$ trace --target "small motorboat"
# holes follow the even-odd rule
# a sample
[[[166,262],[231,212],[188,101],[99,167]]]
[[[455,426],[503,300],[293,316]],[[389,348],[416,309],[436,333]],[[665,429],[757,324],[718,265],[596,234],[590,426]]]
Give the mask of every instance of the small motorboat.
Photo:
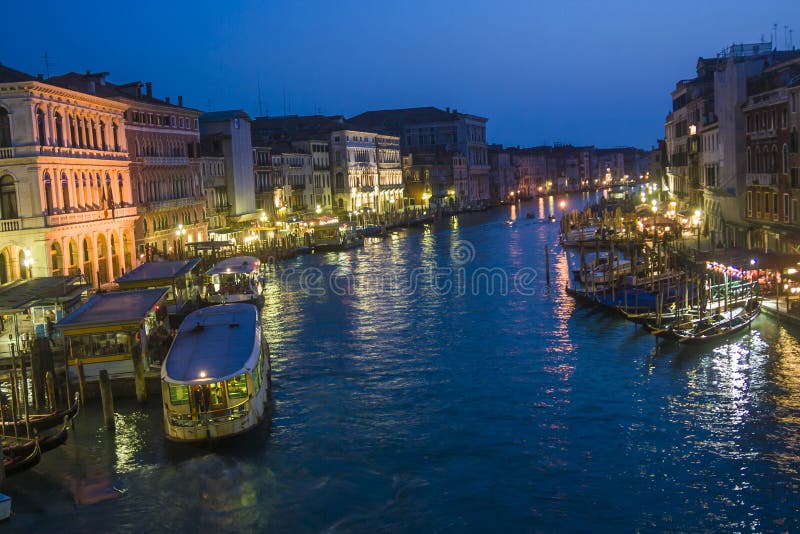
[[[514,225],[514,221],[510,219],[505,222],[505,223],[507,226],[511,226]]]
[[[532,212],[527,212],[526,214],[526,218],[530,219],[534,219],[535,218],[535,214]]]
[[[556,217],[554,215],[550,215],[549,214],[548,219],[550,222],[554,222],[556,221]]]

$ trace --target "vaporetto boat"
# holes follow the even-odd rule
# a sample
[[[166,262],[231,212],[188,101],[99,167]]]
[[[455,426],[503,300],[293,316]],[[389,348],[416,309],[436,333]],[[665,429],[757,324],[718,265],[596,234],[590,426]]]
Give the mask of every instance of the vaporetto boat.
[[[206,291],[206,297],[209,302],[216,303],[225,303],[248,302],[261,306],[263,304],[262,289],[258,276],[260,262],[257,258],[248,256],[237,256],[219,261],[206,273],[210,281]]]
[[[163,425],[167,439],[180,442],[206,442],[230,437],[246,432],[259,424],[267,414],[271,372],[269,348],[263,339],[257,307],[248,303],[234,303],[203,308],[189,314],[183,322],[162,365]]]

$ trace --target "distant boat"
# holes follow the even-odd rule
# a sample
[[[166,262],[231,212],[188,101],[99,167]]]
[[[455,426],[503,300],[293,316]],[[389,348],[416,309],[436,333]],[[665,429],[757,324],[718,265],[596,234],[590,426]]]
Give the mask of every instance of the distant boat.
[[[554,222],[556,221],[556,217],[554,215],[550,215],[549,214],[548,219],[550,222]]]
[[[537,218],[533,212],[527,212],[526,214],[526,218],[531,219]]]

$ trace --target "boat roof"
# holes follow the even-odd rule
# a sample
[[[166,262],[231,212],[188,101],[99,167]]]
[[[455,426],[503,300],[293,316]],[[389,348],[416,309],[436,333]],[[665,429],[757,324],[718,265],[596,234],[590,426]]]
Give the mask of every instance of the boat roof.
[[[206,272],[210,275],[215,274],[225,274],[248,273],[256,271],[259,265],[259,261],[257,258],[248,256],[237,256],[222,260],[214,265],[214,266]]]
[[[188,315],[179,329],[162,367],[162,380],[174,383],[199,383],[216,382],[230,378],[253,369],[258,359],[259,351],[254,349],[257,343],[258,312],[254,305],[245,303],[235,303],[208,307],[197,310]]]
[[[67,333],[72,330],[76,330],[88,327],[108,326],[126,324],[137,324],[145,318],[148,312],[156,306],[165,296],[169,291],[168,287],[142,290],[99,293],[91,297],[86,303],[58,322],[56,326]]]
[[[142,264],[115,280],[122,285],[129,283],[166,280],[169,282],[173,279],[187,274],[193,270],[200,261],[199,257],[186,260],[150,262]]]
[[[66,302],[79,298],[81,294],[91,287],[81,276],[75,275],[63,276],[41,277],[15,281],[0,288],[0,313],[9,314],[23,312],[32,306]]]

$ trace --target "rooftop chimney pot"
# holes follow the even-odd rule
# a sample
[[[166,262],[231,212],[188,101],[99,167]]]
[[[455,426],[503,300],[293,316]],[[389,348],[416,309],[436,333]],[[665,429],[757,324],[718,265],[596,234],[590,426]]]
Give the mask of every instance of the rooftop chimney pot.
[[[178,98],[178,106],[183,106],[183,99],[182,95],[179,95]]]
[[[146,89],[146,93],[147,97],[152,97],[152,82],[149,82],[149,81],[145,83]]]

